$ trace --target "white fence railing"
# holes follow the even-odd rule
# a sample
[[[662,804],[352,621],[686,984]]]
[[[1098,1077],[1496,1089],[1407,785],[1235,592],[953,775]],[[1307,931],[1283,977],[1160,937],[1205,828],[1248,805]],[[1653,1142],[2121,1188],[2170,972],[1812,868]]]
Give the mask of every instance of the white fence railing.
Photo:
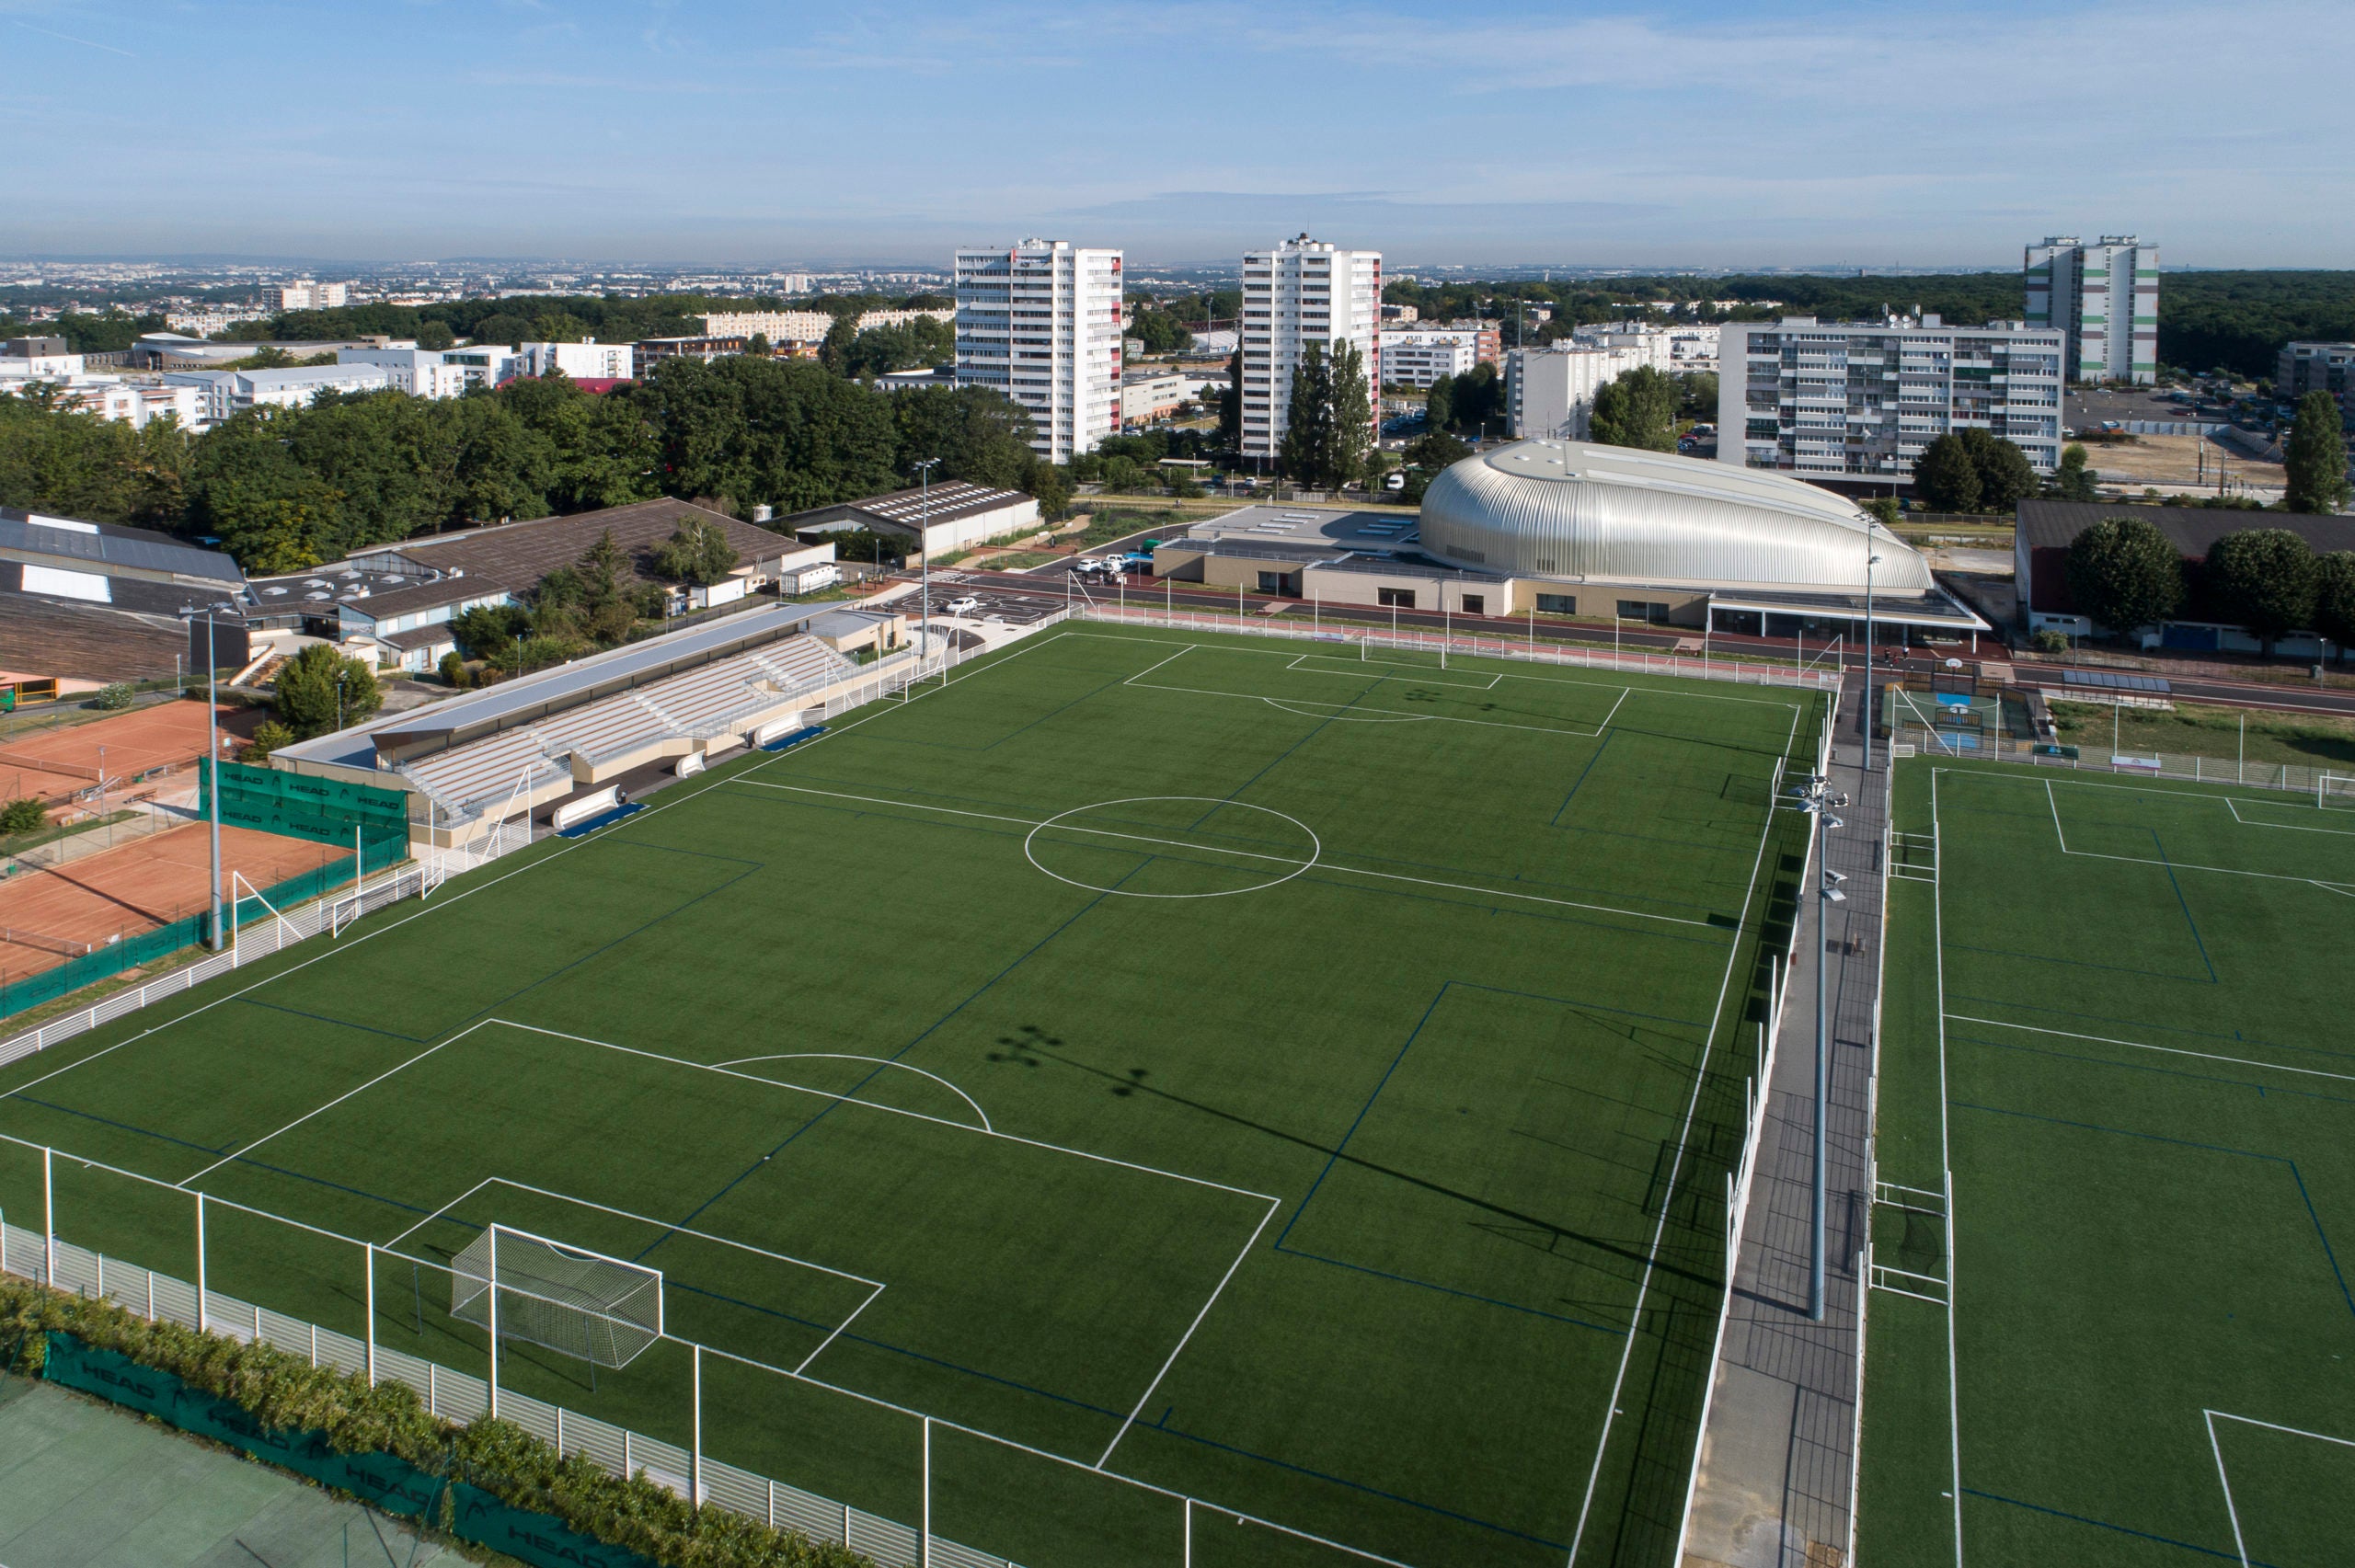
[[[1391,649],[1427,651],[1444,658],[1451,654],[1724,682],[1837,692],[1840,672],[1711,658],[1639,650],[1627,651],[1549,643],[1541,640],[1405,628],[1394,631],[1354,624],[1289,622],[1098,602],[1076,606],[1069,612],[1073,619]]]
[[[2020,741],[1995,746],[1964,745],[1961,738],[1927,726],[1901,725],[1893,735],[1891,755],[1994,761],[2041,767],[2209,784],[2224,784],[2304,795],[2330,804],[2339,804],[2350,775],[2345,763],[2336,770],[2285,763],[2259,762],[2167,753],[2136,754],[2080,745],[2077,758],[2037,753]]]
[[[231,949],[182,967],[134,989],[122,991],[0,1042],[0,1066],[13,1062],[324,932],[331,934],[360,916],[407,898],[427,894],[441,882],[442,872],[438,861],[405,862],[373,879],[359,890],[332,894],[284,914],[271,909],[267,917],[233,931]],[[247,894],[237,902],[259,901],[258,895]]]
[[[412,1388],[433,1414],[460,1425],[477,1419],[488,1408],[486,1380],[207,1288],[200,1313],[197,1287],[182,1280],[27,1229],[0,1221],[0,1270],[132,1310],[154,1322],[166,1322],[306,1357],[312,1366],[372,1376]],[[890,1568],[1017,1568],[1007,1560],[935,1536],[926,1557],[915,1528],[502,1387],[499,1413],[568,1455],[580,1454],[618,1478],[640,1473],[684,1497],[690,1494],[690,1476],[700,1473],[703,1502],[770,1525],[795,1529],[819,1541],[843,1543]]]

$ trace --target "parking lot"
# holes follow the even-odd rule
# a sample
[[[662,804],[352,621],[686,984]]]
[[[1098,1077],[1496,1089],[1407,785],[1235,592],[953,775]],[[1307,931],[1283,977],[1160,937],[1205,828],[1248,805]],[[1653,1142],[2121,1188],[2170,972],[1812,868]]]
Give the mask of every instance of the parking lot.
[[[970,597],[979,601],[976,608],[955,615],[954,620],[982,624],[994,620],[1011,625],[1028,625],[1063,608],[1062,585],[1058,577],[1051,595],[1043,590],[1037,593],[1006,591],[960,572],[936,572],[932,576],[931,601],[933,618],[936,624],[949,619],[947,607],[953,601]],[[905,606],[912,612],[918,607],[913,599]]]

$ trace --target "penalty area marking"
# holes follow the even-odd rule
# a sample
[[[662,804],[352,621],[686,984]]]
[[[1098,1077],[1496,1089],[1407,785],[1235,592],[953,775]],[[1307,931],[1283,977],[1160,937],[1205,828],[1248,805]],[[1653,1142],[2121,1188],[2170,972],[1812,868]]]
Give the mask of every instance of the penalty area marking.
[[[715,1064],[724,1068],[739,1067],[760,1062],[787,1059],[838,1059],[867,1062],[881,1067],[894,1067],[916,1073],[948,1089],[973,1110],[983,1131],[994,1131],[984,1111],[970,1095],[945,1078],[908,1063],[890,1059],[849,1053],[775,1053],[730,1059]],[[787,1087],[807,1090],[801,1085],[788,1083]]]
[[[2355,1440],[2344,1438],[2211,1409],[2202,1409],[2203,1423],[2209,1437],[2235,1541],[2236,1553],[2243,1568],[2252,1567],[2214,1423],[2221,1419],[2340,1447],[2355,1448]]]
[[[1307,825],[1286,814],[1266,807],[1218,797],[1148,796],[1110,799],[1066,810],[1036,824],[1024,838],[1023,853],[1033,866],[1051,878],[1086,890],[1132,898],[1179,899],[1222,897],[1263,890],[1297,877],[1318,863],[1322,850],[1321,840]],[[1292,864],[1283,875],[1241,887],[1198,893],[1151,893],[1086,883],[1053,871],[1040,863],[1032,849],[1039,833],[1059,826],[1069,831],[1103,837],[1153,842],[1178,848],[1204,848],[1245,858]],[[1182,841],[1145,839],[1139,835],[1066,823],[1064,819],[1088,811],[1157,801],[1188,802],[1261,812],[1291,824],[1308,836],[1312,850],[1305,860],[1219,848],[1214,845],[1194,845]]]

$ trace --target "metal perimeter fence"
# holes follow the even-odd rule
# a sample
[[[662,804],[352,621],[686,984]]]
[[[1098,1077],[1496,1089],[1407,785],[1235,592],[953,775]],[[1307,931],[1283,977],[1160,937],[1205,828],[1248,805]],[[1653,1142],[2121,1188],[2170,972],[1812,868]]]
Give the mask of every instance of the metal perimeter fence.
[[[386,1345],[378,1338],[379,1302],[408,1294],[378,1287],[380,1270],[406,1264],[446,1276],[448,1265],[3,1134],[0,1150],[18,1164],[15,1190],[30,1187],[30,1156],[39,1156],[39,1229],[0,1213],[0,1271],[239,1344],[260,1344],[336,1371],[410,1387],[433,1416],[462,1425],[488,1416],[513,1423],[568,1456],[580,1455],[616,1477],[640,1476],[686,1500],[850,1548],[890,1568],[1018,1568],[1017,1559],[958,1543],[935,1524],[942,1509],[971,1501],[982,1481],[1002,1505],[1009,1466],[1020,1466],[1036,1512],[1061,1509],[1049,1534],[1091,1562],[1113,1543],[1120,1561],[1194,1563],[1198,1522],[1265,1530],[1316,1560],[1409,1568],[1397,1561],[802,1374],[664,1333],[654,1341],[675,1352],[689,1442],[670,1442],[518,1391],[499,1376],[506,1356],[488,1356],[481,1377]],[[746,1410],[810,1413],[810,1399],[853,1448],[894,1430],[904,1435],[913,1525],[723,1461],[707,1451],[706,1421]],[[273,1249],[315,1248],[303,1266],[320,1283],[319,1259],[347,1253],[350,1276],[339,1292],[362,1305],[359,1337],[211,1287],[224,1265],[221,1242],[207,1243],[208,1224],[216,1234],[259,1223],[285,1230]],[[91,1223],[155,1223],[152,1200],[185,1207],[194,1233],[194,1283],[62,1237],[58,1210],[75,1201],[72,1184],[108,1183],[110,1211]],[[1031,1562],[1061,1562],[1064,1548],[1044,1546]],[[745,1379],[758,1379],[758,1396],[747,1402]]]
[[[1361,647],[1361,651],[1375,648],[1431,652],[1443,659],[1450,654],[1731,683],[1763,685],[1836,692],[1842,681],[1839,671],[1721,658],[1638,650],[1627,651],[1541,642],[1534,637],[1516,638],[1405,628],[1393,631],[1358,625],[1287,624],[1166,609],[1155,610],[1095,602],[1075,606],[1068,612],[1071,619]]]
[[[1901,722],[1890,735],[1891,757],[1923,756],[1963,760],[1990,760],[2050,768],[2200,783],[2226,784],[2312,795],[2319,801],[2344,798],[2354,772],[2287,763],[2271,763],[2165,753],[2133,755],[2100,750],[2089,757],[2082,754],[2084,748],[2019,740],[2009,737],[1958,735],[1936,727]]]

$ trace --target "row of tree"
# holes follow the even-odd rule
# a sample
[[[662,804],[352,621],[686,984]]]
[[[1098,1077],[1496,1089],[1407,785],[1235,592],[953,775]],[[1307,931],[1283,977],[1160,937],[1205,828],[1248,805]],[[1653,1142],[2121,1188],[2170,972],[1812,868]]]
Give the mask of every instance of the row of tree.
[[[389,391],[324,398],[307,408],[248,410],[198,436],[158,423],[141,429],[58,408],[41,396],[0,398],[0,503],[217,538],[255,574],[295,570],[368,546],[468,524],[592,509],[668,495],[706,499],[741,516],[763,502],[784,513],[901,487],[913,460],[939,457],[936,476],[1029,491],[1054,515],[1070,500],[1069,475],[1035,458],[1028,414],[993,390],[967,387],[881,393],[809,362],[740,357],[717,361],[663,360],[640,382],[600,397],[555,376],[436,402]]]
[[[2286,529],[2252,529],[2226,534],[2216,542],[2195,567],[2151,521],[2128,515],[2099,521],[2075,537],[2067,555],[2066,575],[2077,611],[2121,637],[2163,623],[2196,604],[2201,619],[2245,627],[2267,646],[2292,631],[2310,630],[2338,645],[2342,655],[2355,641],[2355,553],[2337,552],[2317,555],[2301,535]]]

